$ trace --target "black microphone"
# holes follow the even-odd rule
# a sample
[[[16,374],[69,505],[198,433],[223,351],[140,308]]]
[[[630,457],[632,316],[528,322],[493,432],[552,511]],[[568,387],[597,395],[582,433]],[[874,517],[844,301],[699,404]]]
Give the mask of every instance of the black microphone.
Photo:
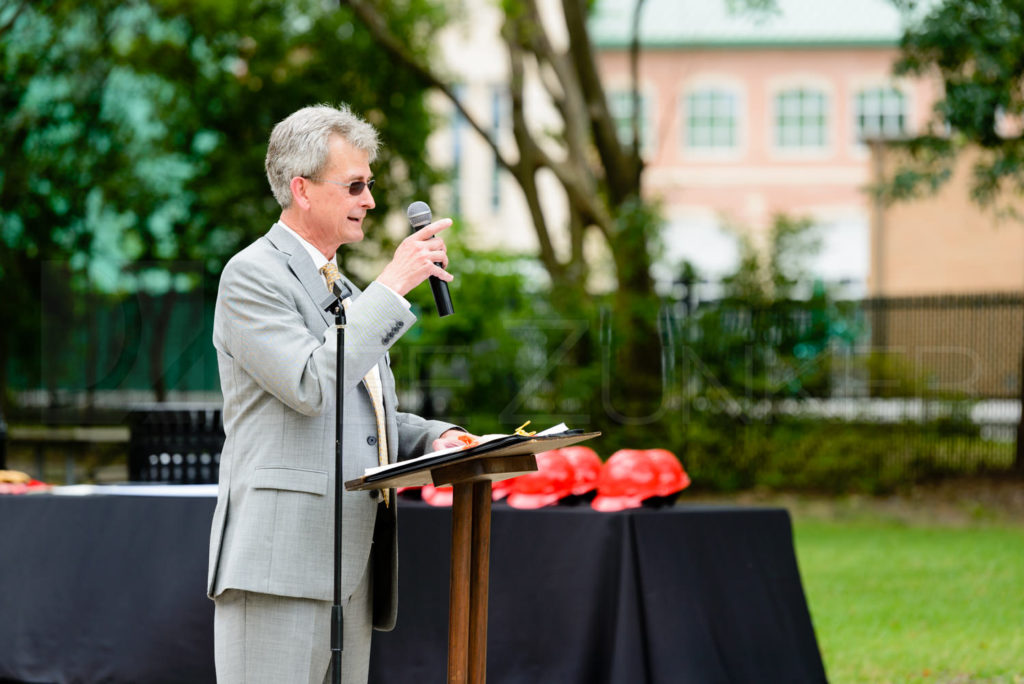
[[[451,315],[454,311],[447,283],[435,276],[430,276],[429,281],[439,316],[443,317]],[[413,233],[419,230],[432,222],[432,214],[428,205],[421,201],[415,201],[408,207],[407,214]],[[440,267],[442,263],[435,263]]]
[[[329,311],[333,311],[336,305],[340,306],[342,301],[347,298],[351,297],[352,293],[350,289],[340,277],[332,285],[329,293],[324,295],[324,298],[321,304],[323,309]]]
[[[351,289],[340,280],[335,281],[332,287],[332,292],[339,301],[342,301],[347,298],[351,297]]]

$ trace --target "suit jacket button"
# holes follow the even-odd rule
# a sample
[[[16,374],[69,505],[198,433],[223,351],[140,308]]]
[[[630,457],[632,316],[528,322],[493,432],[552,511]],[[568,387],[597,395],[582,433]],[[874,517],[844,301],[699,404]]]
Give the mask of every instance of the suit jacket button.
[[[371,435],[367,437],[367,444],[371,446],[375,446],[377,443],[377,437]]]

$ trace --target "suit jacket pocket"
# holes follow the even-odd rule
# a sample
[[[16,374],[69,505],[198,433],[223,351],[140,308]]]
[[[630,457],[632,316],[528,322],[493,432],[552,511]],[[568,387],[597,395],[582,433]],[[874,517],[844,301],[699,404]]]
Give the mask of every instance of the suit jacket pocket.
[[[329,480],[328,473],[324,471],[285,467],[259,467],[255,469],[252,481],[254,489],[272,489],[302,492],[323,496],[327,493]]]

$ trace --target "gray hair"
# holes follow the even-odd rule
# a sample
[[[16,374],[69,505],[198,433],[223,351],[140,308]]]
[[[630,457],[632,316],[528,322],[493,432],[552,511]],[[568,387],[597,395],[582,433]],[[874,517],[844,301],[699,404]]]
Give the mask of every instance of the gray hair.
[[[317,178],[328,163],[328,143],[331,134],[337,134],[358,150],[368,153],[370,162],[374,161],[379,145],[379,138],[376,129],[351,111],[345,103],[336,107],[325,105],[309,106],[294,112],[275,126],[270,136],[265,163],[266,172],[274,196],[284,210],[292,204],[290,184],[293,177]]]

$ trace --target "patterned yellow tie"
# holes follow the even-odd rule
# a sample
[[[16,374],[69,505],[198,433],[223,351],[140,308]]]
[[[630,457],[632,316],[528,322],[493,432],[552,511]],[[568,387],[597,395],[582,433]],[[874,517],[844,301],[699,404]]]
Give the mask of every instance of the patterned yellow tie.
[[[326,281],[327,289],[333,293],[333,284],[341,279],[340,273],[336,265],[332,262],[329,262],[319,269]]]
[[[382,387],[379,368],[376,364],[364,377],[363,381],[370,395],[375,416],[378,434],[377,442],[378,452],[378,458],[380,465],[388,465],[388,450]],[[329,291],[333,291],[333,284],[342,278],[337,267],[333,262],[329,262],[319,269],[324,276]],[[382,492],[386,506],[389,505],[389,490],[385,488]],[[347,310],[351,298],[347,298],[342,303]]]

